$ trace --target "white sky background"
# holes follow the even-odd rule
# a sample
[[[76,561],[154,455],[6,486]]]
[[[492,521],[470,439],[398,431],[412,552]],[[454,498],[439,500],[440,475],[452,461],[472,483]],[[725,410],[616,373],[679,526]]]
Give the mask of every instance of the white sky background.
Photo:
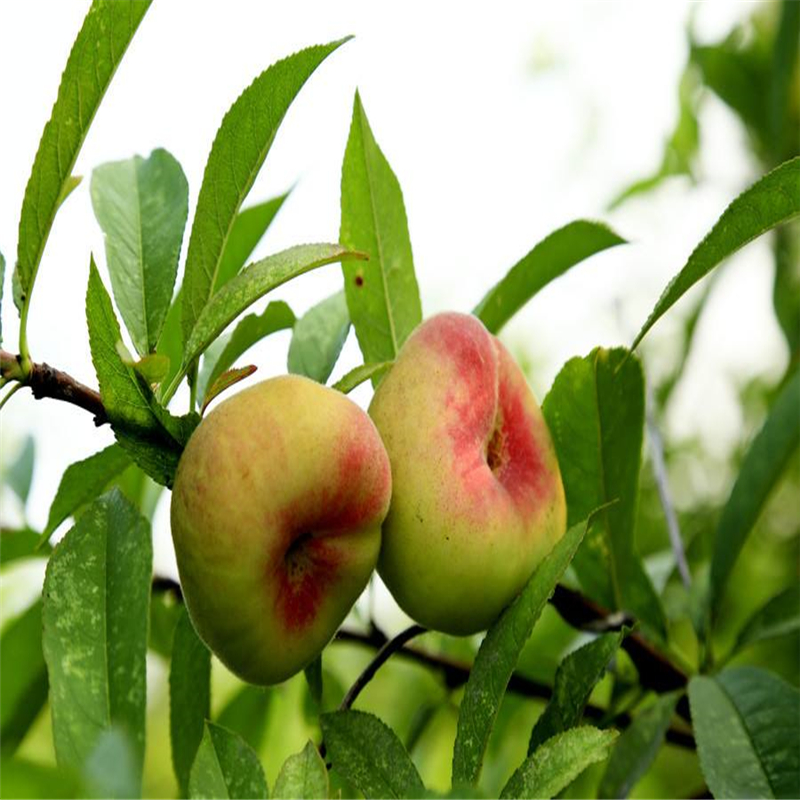
[[[86,178],[57,216],[42,262],[28,322],[31,354],[95,386],[83,313],[90,252],[104,268],[105,252],[89,199],[89,173],[98,164],[165,147],[180,161],[190,183],[190,224],[207,154],[222,116],[241,90],[270,63],[302,47],[353,34],[357,37],[322,64],[292,106],[245,205],[265,199],[298,184],[256,253],[257,257],[300,242],[337,240],[339,223],[339,178],[355,88],[359,88],[373,131],[402,185],[425,316],[447,308],[468,311],[514,262],[550,231],[580,216],[606,220],[633,244],[596,256],[538,295],[504,331],[504,340],[530,354],[536,367],[533,386],[540,400],[563,362],[598,345],[629,344],[662,290],[725,207],[756,175],[737,123],[718,101],[706,102],[701,187],[675,180],[659,192],[609,214],[604,207],[621,186],[654,170],[677,114],[677,82],[686,57],[685,26],[693,6],[688,2],[617,2],[461,3],[293,2],[156,2],[146,16],[102,104],[74,171]],[[772,266],[766,239],[731,259],[704,315],[688,376],[672,406],[671,435],[700,435],[710,448],[724,453],[742,433],[734,385],[756,374],[779,375],[787,355],[771,310]],[[21,202],[42,129],[50,113],[62,70],[89,3],[18,0],[0,5],[0,107],[3,117],[0,157],[0,249],[8,260],[3,307],[4,348],[16,349],[18,318],[10,297]],[[27,431],[36,436],[37,465],[27,514],[32,525],[42,528],[63,469],[113,441],[109,428],[95,429],[89,414],[63,403],[34,400],[22,391],[3,409],[1,461],[8,463]],[[333,265],[281,288],[270,299],[285,298],[298,314],[341,285],[341,270]],[[700,39],[717,39],[754,7],[748,2],[707,2],[693,7]],[[263,378],[284,371],[289,335],[272,336],[248,356]],[[166,492],[156,515],[156,570],[172,573]],[[649,344],[665,351],[685,303],[656,325]],[[360,362],[352,334],[334,378]],[[0,498],[4,521],[19,517],[6,489]],[[185,411],[186,398],[179,394],[174,408]],[[533,69],[537,60],[552,63],[546,71]],[[355,399],[369,402],[364,386]]]

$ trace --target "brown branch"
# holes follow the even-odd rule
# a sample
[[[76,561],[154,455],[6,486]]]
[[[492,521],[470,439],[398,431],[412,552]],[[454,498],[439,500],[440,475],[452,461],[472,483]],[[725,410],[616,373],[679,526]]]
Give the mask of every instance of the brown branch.
[[[108,422],[107,415],[99,393],[76,380],[66,373],[52,367],[45,363],[32,363],[27,375],[22,368],[19,357],[0,349],[0,374],[5,378],[29,387],[36,399],[51,398],[75,405],[93,414],[95,425],[100,426]]]

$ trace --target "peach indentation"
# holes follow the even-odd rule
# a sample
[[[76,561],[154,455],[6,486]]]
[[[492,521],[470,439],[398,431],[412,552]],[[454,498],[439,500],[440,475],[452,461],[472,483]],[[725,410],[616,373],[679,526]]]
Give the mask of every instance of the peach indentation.
[[[324,540],[306,532],[291,542],[283,558],[275,566],[275,575],[277,579],[276,603],[279,616],[288,631],[300,631],[313,622],[322,599],[335,578],[340,556]]]

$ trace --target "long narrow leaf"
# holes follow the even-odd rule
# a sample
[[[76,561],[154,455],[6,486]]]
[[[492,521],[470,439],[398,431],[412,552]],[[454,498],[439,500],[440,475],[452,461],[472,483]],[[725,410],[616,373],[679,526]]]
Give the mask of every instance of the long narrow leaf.
[[[800,441],[800,369],[789,380],[774,403],[764,424],[749,447],[728,501],[718,524],[711,563],[708,605],[713,621],[726,583],[741,550],[766,500]]]
[[[329,796],[329,779],[325,763],[313,743],[309,741],[301,752],[288,757],[281,768],[274,787],[274,797],[289,800],[326,800]]]
[[[348,710],[321,715],[320,722],[328,754],[335,768],[367,798],[400,798],[421,796],[424,790],[422,781],[414,765],[394,731],[373,715],[358,711]]]
[[[555,231],[542,240],[509,271],[484,297],[472,312],[482,321],[489,331],[496,334],[538,291],[577,264],[595,254],[609,248],[627,242],[602,223],[583,220],[576,220]]]
[[[723,260],[754,239],[778,225],[800,214],[800,156],[784,163],[763,177],[731,203],[709,233],[695,249],[682,269],[666,288],[631,346],[633,351],[659,318],[690,288]]]
[[[169,681],[170,693],[170,737],[172,749],[172,761],[182,797],[188,796],[190,773],[205,730],[205,722],[210,716],[210,652],[197,635],[187,613],[184,608],[177,622],[174,633]]]
[[[188,796],[193,799],[205,799],[212,800],[241,798],[243,800],[268,798],[267,785],[262,766],[256,753],[239,735],[206,721],[202,738],[190,774]]]
[[[343,39],[326,45],[308,48],[279,61],[260,74],[242,93],[225,115],[212,145],[199,195],[189,243],[183,289],[183,327],[186,361],[190,362],[188,342],[198,320],[214,291],[226,243],[240,207],[251,187],[271,147],[278,129],[290,105],[309,77],[324,59],[347,40]]]
[[[365,259],[364,255],[333,244],[310,244],[295,246],[251,264],[222,287],[211,299],[200,314],[185,346],[184,365],[190,365],[235,318],[261,297],[286,282],[304,273],[327,264],[350,259]]]
[[[342,169],[340,242],[347,247],[367,252],[370,260],[369,271],[354,263],[343,265],[347,304],[365,362],[379,362],[393,360],[407,337],[423,318],[414,267],[405,209],[400,186],[388,162],[375,141],[360,99],[356,92],[351,126]]]
[[[572,358],[560,371],[542,405],[542,410],[553,438],[563,478],[568,508],[568,526],[586,517],[591,510],[605,503],[618,501],[595,519],[573,563],[584,590],[605,606],[631,611],[663,636],[665,632],[665,621],[658,597],[644,571],[635,546],[635,528],[644,422],[644,379],[640,363],[623,348],[608,349],[598,348],[584,358]]]
[[[287,361],[288,371],[293,374],[303,375],[323,384],[327,381],[341,352],[350,329],[350,320],[344,292],[340,291],[315,305],[300,318],[296,322],[289,348]]]
[[[250,314],[239,322],[232,333],[219,338],[205,352],[197,386],[198,395],[204,402],[210,388],[222,374],[233,366],[235,361],[253,345],[272,333],[291,328],[296,322],[295,315],[286,303],[279,301],[270,302],[262,315]]]
[[[88,130],[108,86],[133,36],[150,5],[150,0],[94,0],[69,55],[50,118],[45,127],[26,188],[20,218],[17,262],[14,274],[14,301],[22,315],[26,313],[40,261],[57,210],[72,179],[72,170]]]
[[[238,273],[244,266],[272,223],[288,196],[289,192],[240,210],[235,218],[224,247],[212,293],[216,291]]]
[[[47,525],[42,533],[39,546],[46,542],[59,525],[69,516],[82,506],[90,502],[100,495],[111,480],[132,463],[119,444],[114,444],[87,458],[70,465],[63,474],[49,512]]]
[[[127,160],[103,164],[92,171],[91,196],[95,214],[105,235],[105,245],[108,267],[116,303],[137,351],[144,356],[155,349],[171,303],[188,209],[188,183],[180,165],[167,150],[155,149],[147,159],[137,156]]]
[[[557,669],[554,682],[553,693],[544,711],[537,721],[532,731],[528,749],[529,756],[549,738],[575,726],[580,722],[584,709],[594,687],[603,676],[610,661],[616,652],[625,634],[625,630],[613,633],[606,633],[566,656]]]
[[[800,796],[800,691],[767,671],[751,667],[740,667],[726,670],[714,677],[694,676],[689,684],[689,698],[701,769],[714,798],[736,797],[789,798]]]
[[[583,772],[589,766],[605,759],[618,734],[613,730],[602,730],[589,726],[581,726],[563,732],[548,739],[531,755],[511,777],[501,793],[500,798],[554,798]]]
[[[93,750],[101,734],[116,725],[125,730],[133,746],[135,775],[140,783],[144,756],[146,696],[146,657],[152,564],[152,544],[149,524],[117,489],[99,498],[58,545],[48,563],[43,595],[43,647],[49,675],[55,751],[59,765],[80,769]]]
[[[477,783],[487,745],[506,687],[518,660],[519,655],[544,607],[583,539],[589,522],[585,521],[572,526],[539,566],[519,595],[489,630],[482,643],[469,677],[460,709],[453,758],[453,786]]]
[[[118,441],[134,461],[152,478],[163,485],[170,486],[185,442],[199,419],[196,414],[181,418],[171,417],[157,402],[150,388],[120,356],[121,332],[107,291],[92,260],[86,299],[86,312],[92,358],[97,374],[104,407]]]
[[[616,742],[600,785],[598,797],[603,798],[627,798],[637,782],[642,778],[654,761],[660,749],[679,698],[678,692],[659,696],[653,704],[637,716]]]
[[[361,384],[368,380],[380,377],[391,367],[393,362],[380,362],[378,363],[362,364],[347,373],[338,381],[332,387],[346,395]]]

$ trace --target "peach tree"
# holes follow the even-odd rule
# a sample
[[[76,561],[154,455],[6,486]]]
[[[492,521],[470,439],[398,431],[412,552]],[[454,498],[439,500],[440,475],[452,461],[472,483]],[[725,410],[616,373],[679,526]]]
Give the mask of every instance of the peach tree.
[[[370,617],[353,613],[293,668],[305,671],[302,705],[285,707],[284,715],[302,715],[309,743],[280,763],[267,763],[263,735],[277,692],[241,682],[221,709],[211,703],[212,653],[186,613],[181,584],[153,572],[151,522],[158,492],[172,489],[184,449],[215,399],[239,382],[253,382],[247,350],[278,331],[291,331],[288,371],[325,385],[352,327],[364,361],[327,390],[342,397],[364,382],[377,388],[420,379],[425,353],[406,369],[397,357],[424,319],[400,184],[377,142],[357,93],[342,167],[340,241],[298,245],[258,260],[249,258],[286,198],[248,199],[286,112],[308,78],[348,40],[310,47],[269,66],[245,88],[223,118],[211,147],[188,233],[189,186],[178,160],[163,149],[96,166],[89,185],[95,217],[105,236],[105,275],[91,253],[85,312],[95,378],[78,379],[44,363],[48,342],[28,342],[38,269],[57,210],[81,181],[72,172],[95,113],[150,3],[145,0],[94,0],[67,61],[55,104],[42,136],[22,203],[12,285],[19,322],[18,352],[0,351],[4,405],[22,389],[38,400],[67,402],[113,430],[116,442],[65,470],[43,530],[2,528],[2,568],[30,559],[48,560],[41,597],[3,628],[0,655],[0,734],[3,796],[141,796],[145,763],[148,653],[169,665],[169,747],[181,797],[438,797],[422,780],[420,742],[444,705],[452,712],[450,796],[554,797],[563,791],[624,798],[666,750],[697,761],[704,784],[683,787],[717,796],[788,797],[800,795],[800,699],[797,688],[767,668],[747,663],[747,652],[759,643],[798,634],[800,599],[796,578],[755,612],[723,646],[717,631],[733,586],[730,576],[769,497],[793,462],[800,438],[800,381],[794,328],[786,326],[794,356],[742,461],[701,557],[687,557],[658,458],[653,468],[670,538],[666,569],[660,578],[647,568],[637,541],[645,429],[659,441],[647,401],[638,344],[679,299],[741,247],[776,228],[785,242],[791,219],[800,214],[800,160],[792,149],[731,203],[676,273],[628,349],[598,347],[565,363],[541,405],[566,499],[566,530],[526,572],[512,599],[493,612],[484,637],[464,639],[413,626],[390,638]],[[603,223],[578,219],[554,231],[506,270],[470,312],[489,344],[520,308],[573,266],[626,241]],[[250,307],[301,274],[340,265],[343,289],[299,316],[279,298],[248,314]],[[769,93],[779,122],[791,104],[800,5],[786,2],[777,45],[782,61]],[[400,714],[364,689],[397,661],[424,671],[426,689]],[[433,564],[436,597],[457,596],[456,633],[474,630],[458,616],[482,619],[443,558]],[[51,717],[54,766],[16,753],[45,707]],[[400,400],[382,403],[382,423],[394,438],[397,417],[427,419],[426,393],[400,390]],[[414,509],[414,491],[435,492],[448,483],[428,454],[404,507]],[[413,580],[398,578],[405,606],[426,620],[431,602]],[[344,646],[360,653],[347,685],[325,664]],[[537,647],[555,635],[559,657],[546,681],[536,669]],[[30,480],[30,450],[5,477],[24,502]],[[413,536],[403,543],[418,575],[430,555]],[[536,711],[522,734],[508,715],[523,702]],[[678,585],[682,601],[667,608],[666,582]],[[287,402],[281,419],[310,413]],[[68,519],[75,522],[54,546],[52,536]],[[582,785],[579,778],[591,765],[599,780]],[[269,642],[282,664],[280,635]],[[258,627],[259,617],[242,613],[246,626]],[[780,295],[784,319],[793,311]]]

